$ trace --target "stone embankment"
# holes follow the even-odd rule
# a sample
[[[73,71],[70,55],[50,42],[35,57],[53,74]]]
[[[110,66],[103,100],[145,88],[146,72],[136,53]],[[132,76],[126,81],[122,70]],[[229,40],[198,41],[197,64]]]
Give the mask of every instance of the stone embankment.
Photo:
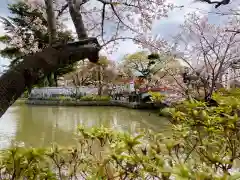
[[[116,106],[125,107],[133,109],[150,109],[159,108],[159,105],[156,105],[147,103],[143,103],[129,102],[116,100],[104,101],[83,101],[65,100],[41,100],[33,99],[35,100],[30,99],[32,100],[27,100],[26,99],[25,104],[32,105],[41,105],[48,106],[46,105],[53,106]]]

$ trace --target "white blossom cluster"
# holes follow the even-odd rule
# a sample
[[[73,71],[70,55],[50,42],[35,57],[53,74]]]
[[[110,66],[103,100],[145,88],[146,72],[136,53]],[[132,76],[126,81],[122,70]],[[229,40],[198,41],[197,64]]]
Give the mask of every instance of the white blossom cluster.
[[[31,30],[15,27],[14,32],[11,32],[10,36],[11,38],[10,44],[12,47],[16,47],[20,49],[20,52],[24,55],[31,53],[33,53],[39,51],[38,44],[38,40],[34,37],[33,32],[29,31]],[[47,32],[47,27],[43,25],[43,23],[41,19],[37,17],[38,18],[34,17],[32,18],[30,17],[25,17],[24,21],[32,27],[30,28],[39,31],[48,33]]]
[[[92,0],[82,6],[81,10],[86,29],[90,36],[100,37],[99,39],[100,43],[106,45],[107,51],[111,53],[113,51],[112,47],[118,45],[118,40],[128,40],[126,39],[136,40],[135,42],[139,44],[144,44],[142,36],[151,32],[154,21],[166,17],[169,10],[173,9],[173,5],[166,2],[166,0],[153,0],[149,1],[139,0]],[[105,9],[103,18],[103,8]]]

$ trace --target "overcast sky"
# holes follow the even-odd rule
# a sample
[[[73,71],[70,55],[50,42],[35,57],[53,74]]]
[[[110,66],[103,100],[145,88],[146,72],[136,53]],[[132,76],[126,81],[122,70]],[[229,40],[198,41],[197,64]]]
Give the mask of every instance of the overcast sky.
[[[190,12],[194,12],[205,13],[205,14],[213,9],[213,6],[208,4],[200,3],[193,3],[193,0],[167,0],[170,2],[174,2],[175,5],[184,5],[184,7],[180,9],[176,9],[169,13],[169,17],[161,20],[155,24],[154,24],[153,28],[153,32],[155,35],[159,35],[167,39],[171,38],[171,36],[172,36],[178,32],[178,26],[184,22],[184,16]],[[127,41],[125,42],[120,44],[119,50],[111,55],[109,55],[112,60],[117,60],[121,59],[122,56],[127,53],[132,53],[138,50],[136,45],[134,45],[131,41]],[[9,2],[9,0],[0,0],[0,16],[4,16],[5,17],[9,14],[7,8],[7,2]],[[215,22],[218,18],[216,15],[210,15],[210,21]],[[0,64],[8,64],[8,60],[1,58],[0,59]],[[73,25],[70,21],[70,25],[69,23],[68,26],[74,30]],[[3,34],[3,29],[4,28],[0,27],[0,34]],[[0,47],[4,47],[1,44]]]

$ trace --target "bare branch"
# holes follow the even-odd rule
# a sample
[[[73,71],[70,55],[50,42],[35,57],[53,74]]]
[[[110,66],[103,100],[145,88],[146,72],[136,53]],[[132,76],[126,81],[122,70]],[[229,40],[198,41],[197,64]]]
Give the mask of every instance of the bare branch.
[[[101,29],[102,38],[103,40],[104,30],[104,26],[105,12],[105,8],[106,4],[103,4],[102,12],[102,16]]]
[[[239,34],[240,32],[240,30],[231,30],[227,29],[226,32],[229,32]]]
[[[58,19],[64,12],[68,7],[68,4],[67,3],[63,6],[62,7],[59,11],[58,9],[58,13],[56,17]]]
[[[230,0],[215,1],[208,0],[196,0],[194,1],[205,2],[209,4],[216,4],[215,7],[216,8],[217,8],[222,5],[226,5],[230,3]]]

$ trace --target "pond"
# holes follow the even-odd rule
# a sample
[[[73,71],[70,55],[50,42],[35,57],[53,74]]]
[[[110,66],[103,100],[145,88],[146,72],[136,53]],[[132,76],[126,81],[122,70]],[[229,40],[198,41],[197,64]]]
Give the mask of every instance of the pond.
[[[142,111],[117,107],[63,107],[41,106],[14,105],[7,110],[0,120],[0,148],[5,148],[11,145],[11,142],[20,142],[26,146],[41,147],[51,146],[51,143],[55,142],[63,146],[70,146],[75,142],[74,134],[76,131],[78,125],[93,126],[101,126],[101,125],[115,129],[119,131],[128,131],[134,133],[139,129],[146,128],[165,133],[169,132],[169,123],[167,119],[160,117],[155,113],[147,111]]]

